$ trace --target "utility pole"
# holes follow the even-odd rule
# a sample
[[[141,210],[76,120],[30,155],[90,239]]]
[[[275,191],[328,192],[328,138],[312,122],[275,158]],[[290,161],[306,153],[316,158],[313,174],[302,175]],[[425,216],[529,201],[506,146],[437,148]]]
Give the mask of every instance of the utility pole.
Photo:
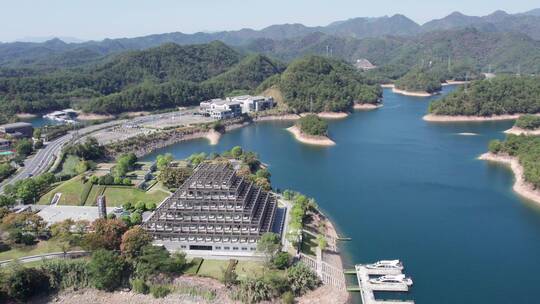
[[[468,86],[469,72],[466,72],[465,79],[465,85],[464,90],[467,94]]]
[[[448,72],[452,71],[451,70],[451,56],[448,56]]]
[[[329,45],[327,45],[326,48],[326,57],[329,57]]]
[[[310,113],[313,113],[313,100],[311,95],[310,98]]]

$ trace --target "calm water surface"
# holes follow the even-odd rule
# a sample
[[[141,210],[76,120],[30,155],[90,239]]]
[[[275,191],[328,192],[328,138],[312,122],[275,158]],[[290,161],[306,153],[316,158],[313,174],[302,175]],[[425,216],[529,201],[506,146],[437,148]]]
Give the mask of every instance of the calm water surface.
[[[148,156],[147,159],[154,159],[157,154],[169,152],[181,159],[195,152],[221,152],[236,145],[258,152],[262,161],[270,165],[273,187],[281,189],[294,189],[315,197],[322,208],[335,222],[343,235],[352,237],[352,241],[344,244],[345,266],[385,259],[399,258],[404,261],[406,272],[414,281],[413,291],[401,297],[413,299],[418,303],[505,303],[540,303],[539,287],[540,283],[540,205],[522,200],[512,192],[513,175],[506,168],[476,160],[477,156],[485,151],[489,140],[504,137],[502,131],[510,127],[512,122],[499,122],[448,124],[435,124],[424,122],[421,118],[425,113],[430,99],[399,96],[386,89],[384,95],[385,107],[376,111],[355,113],[347,119],[331,122],[329,132],[338,145],[330,148],[317,148],[300,144],[284,129],[292,123],[280,122],[259,123],[224,135],[218,146],[209,146],[206,140],[196,140],[171,146]],[[478,136],[461,136],[462,132],[478,133]],[[400,297],[395,295],[384,294],[384,297]],[[445,93],[454,88],[446,87]],[[353,301],[361,302],[356,296]]]

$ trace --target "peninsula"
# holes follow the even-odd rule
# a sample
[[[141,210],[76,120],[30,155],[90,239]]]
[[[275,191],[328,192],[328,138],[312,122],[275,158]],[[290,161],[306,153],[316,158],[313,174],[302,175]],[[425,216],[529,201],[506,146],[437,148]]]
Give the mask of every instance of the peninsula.
[[[534,136],[515,135],[509,134],[505,141],[494,140],[489,143],[489,152],[481,155],[478,159],[501,163],[510,167],[515,176],[515,182],[513,188],[515,192],[528,199],[540,203],[540,175],[538,174],[540,167],[540,162],[538,162],[540,155],[538,147],[540,147],[540,137]]]
[[[490,79],[474,81],[469,84],[471,85],[461,87],[444,97],[431,103],[427,114],[423,119],[427,121],[436,122],[460,122],[514,120],[525,114],[536,114],[540,106],[540,101],[537,96],[540,96],[540,78],[537,76],[498,76]]]

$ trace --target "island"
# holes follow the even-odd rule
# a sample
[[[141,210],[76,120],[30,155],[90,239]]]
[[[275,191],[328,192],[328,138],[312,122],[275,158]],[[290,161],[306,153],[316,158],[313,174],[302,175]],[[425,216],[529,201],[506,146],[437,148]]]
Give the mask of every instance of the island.
[[[505,164],[511,168],[515,176],[515,182],[513,188],[518,194],[530,200],[540,203],[540,160],[540,137],[532,136],[509,134],[505,141],[494,140],[489,143],[489,152],[481,155],[478,159]]]
[[[399,94],[410,96],[423,97],[429,97],[438,92],[442,89],[441,80],[437,76],[437,75],[431,72],[418,69],[410,71],[402,77],[396,81],[393,88],[393,92]]]
[[[499,76],[490,79],[474,81],[469,85],[461,87],[444,97],[431,103],[428,110],[428,115],[424,116],[424,120],[435,122],[485,121],[494,120],[514,120],[525,114],[535,114],[540,112],[540,81],[540,77],[536,76]]]
[[[312,145],[323,146],[332,146],[336,144],[328,136],[328,124],[322,119],[318,116],[314,114],[308,114],[299,119],[297,123],[291,127],[290,126],[287,130],[293,134],[297,140],[303,143]]]

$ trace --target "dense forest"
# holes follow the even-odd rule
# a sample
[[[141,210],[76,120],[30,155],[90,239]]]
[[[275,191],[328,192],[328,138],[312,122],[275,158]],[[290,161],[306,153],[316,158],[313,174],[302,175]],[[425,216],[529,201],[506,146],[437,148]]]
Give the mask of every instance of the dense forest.
[[[222,96],[233,90],[253,90],[267,78],[284,70],[284,64],[260,55],[248,56],[244,58],[236,51],[219,41],[202,45],[183,46],[168,44],[143,51],[131,51],[105,60],[97,66],[73,69],[65,69],[45,74],[17,75],[0,77],[0,105],[5,120],[15,113],[25,112],[34,113],[71,106],[98,113],[117,113],[134,110],[153,110],[168,107],[193,105],[203,100]]]
[[[272,77],[266,85],[277,85],[281,91],[286,103],[293,111],[300,112],[345,111],[351,110],[354,102],[365,103],[376,103],[382,95],[380,87],[376,85],[368,85],[363,77],[350,65],[342,61],[318,56],[309,56],[292,62],[280,77]]]
[[[540,137],[535,136],[515,135],[509,135],[505,141],[494,140],[489,143],[489,152],[497,154],[502,153],[517,157],[524,170],[524,179],[528,182],[532,183],[536,188],[540,187]]]
[[[429,112],[438,115],[460,115],[483,116],[522,113],[529,113],[531,114],[540,112],[540,78],[533,76],[523,76],[519,77],[511,76],[499,76],[493,79],[476,81],[467,86],[462,87],[443,98],[430,103]]]
[[[540,116],[528,114],[527,115],[523,115],[521,116],[516,120],[515,127],[528,130],[534,130],[540,128]]]

